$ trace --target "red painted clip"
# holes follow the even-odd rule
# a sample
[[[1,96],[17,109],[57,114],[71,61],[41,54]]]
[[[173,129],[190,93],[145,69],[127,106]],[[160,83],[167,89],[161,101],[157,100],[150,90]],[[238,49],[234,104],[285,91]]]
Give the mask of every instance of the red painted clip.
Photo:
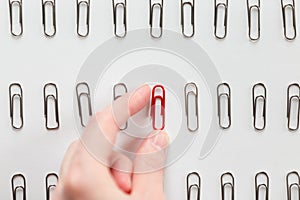
[[[156,85],[152,90],[151,110],[152,124],[154,130],[163,130],[165,127],[165,88],[161,85]],[[160,114],[162,118],[162,122],[161,127],[157,127],[156,124],[156,101],[159,100],[160,100],[161,106],[161,112]],[[158,89],[161,89],[162,93],[162,95],[157,95],[155,94]]]

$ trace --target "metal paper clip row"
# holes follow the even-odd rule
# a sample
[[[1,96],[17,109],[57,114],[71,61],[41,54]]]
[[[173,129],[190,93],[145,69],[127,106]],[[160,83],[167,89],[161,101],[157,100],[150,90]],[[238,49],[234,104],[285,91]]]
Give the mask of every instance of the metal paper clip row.
[[[193,173],[189,173],[186,178],[186,184],[187,200],[200,200],[201,196],[201,179],[200,175],[196,172],[191,172]],[[221,196],[222,200],[229,199],[225,197],[227,197],[229,196],[231,200],[234,200],[235,194],[235,183],[234,176],[229,172],[222,174],[221,179],[220,177],[221,187]]]
[[[27,199],[27,196],[26,191],[27,193],[26,181],[25,176],[21,174],[17,174],[13,176],[11,180],[12,194],[12,198],[13,200],[17,200],[19,195],[16,194],[22,194],[22,199],[25,200]],[[47,175],[45,179],[46,191],[46,200],[51,200],[51,195],[53,191],[56,187],[58,180],[59,179],[57,174],[53,173],[51,173]]]
[[[54,83],[49,83],[44,86],[44,107],[45,127],[49,130],[55,130],[59,128],[59,119],[58,98],[58,92],[57,87]],[[13,129],[19,130],[23,128],[24,124],[24,114],[23,107],[24,103],[23,92],[22,86],[18,83],[14,83],[9,86],[9,95],[10,111],[11,125]],[[49,123],[49,105],[50,99],[54,101],[54,113],[56,124],[57,125],[51,126]],[[51,90],[52,87],[52,92]],[[15,108],[17,107],[18,109]]]
[[[228,12],[229,4],[228,0],[214,0],[214,34],[217,39],[223,39],[227,37],[228,23]],[[294,40],[297,36],[295,0],[281,0],[281,6],[283,21],[284,37],[288,40]],[[261,35],[261,4],[260,0],[247,0],[248,26],[248,36],[250,40],[255,41],[259,40]],[[150,35],[154,38],[161,38],[163,33],[163,20],[164,0],[149,0],[149,15]],[[114,33],[117,38],[124,38],[127,33],[127,0],[112,0],[113,15]],[[194,36],[195,32],[195,0],[181,0],[181,20],[181,30],[184,37],[190,38]],[[44,34],[48,37],[52,37],[55,36],[57,28],[56,19],[56,0],[42,0],[42,21]],[[23,33],[23,4],[22,0],[8,0],[9,4],[10,24],[10,31],[13,36],[21,36]],[[90,30],[90,0],[76,0],[77,4],[77,21],[77,34],[81,37],[88,37]],[[187,11],[189,11],[189,17],[185,16]],[[51,17],[48,20],[47,16]]]

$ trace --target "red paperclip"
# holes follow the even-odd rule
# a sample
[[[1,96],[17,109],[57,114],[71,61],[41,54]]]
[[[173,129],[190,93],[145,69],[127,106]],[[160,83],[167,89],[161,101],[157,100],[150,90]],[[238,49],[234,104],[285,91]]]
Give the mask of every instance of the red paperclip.
[[[165,88],[161,85],[155,85],[152,91],[151,109],[152,125],[154,130],[163,130],[165,127]],[[161,111],[162,123],[161,127],[156,127],[156,101],[159,100],[160,100],[161,104]],[[162,90],[162,95],[155,95],[155,93],[158,88]]]

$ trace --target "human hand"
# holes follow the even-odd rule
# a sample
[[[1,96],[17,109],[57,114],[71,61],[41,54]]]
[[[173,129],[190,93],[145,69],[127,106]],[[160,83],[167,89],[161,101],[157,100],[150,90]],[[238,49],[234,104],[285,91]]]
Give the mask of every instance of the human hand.
[[[53,194],[53,200],[165,200],[163,184],[163,166],[166,155],[165,150],[169,141],[168,135],[164,131],[152,132],[147,138],[143,140],[136,153],[136,156],[133,162],[126,157],[115,153],[111,148],[104,145],[101,146],[97,145],[97,150],[100,149],[101,153],[105,152],[105,162],[110,163],[108,167],[103,164],[87,149],[85,139],[78,140],[72,143],[66,153],[61,169],[59,182]],[[92,128],[96,123],[102,130],[98,129],[97,134],[103,134],[105,138],[111,145],[115,144],[116,138],[119,132],[119,124],[124,124],[130,116],[134,115],[146,106],[150,99],[151,89],[147,84],[133,92],[125,95],[117,99],[113,104],[102,111],[97,113],[86,128],[85,134],[84,138],[92,138],[96,131]],[[140,169],[147,169],[148,173],[135,173],[143,171]],[[127,170],[122,171],[119,169],[125,166]],[[96,140],[92,139],[92,142]]]

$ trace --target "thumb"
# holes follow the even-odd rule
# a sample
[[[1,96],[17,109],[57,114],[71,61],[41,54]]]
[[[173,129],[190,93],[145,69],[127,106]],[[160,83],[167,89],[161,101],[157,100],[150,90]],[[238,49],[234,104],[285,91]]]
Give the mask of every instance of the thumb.
[[[156,131],[150,135],[147,139],[143,141],[137,152],[136,159],[135,157],[134,164],[133,189],[132,192],[138,195],[142,195],[143,199],[161,199],[161,196],[163,196],[164,190],[163,188],[164,176],[163,168],[165,163],[166,155],[166,148],[169,142],[169,138],[166,132],[162,131],[158,132]]]

